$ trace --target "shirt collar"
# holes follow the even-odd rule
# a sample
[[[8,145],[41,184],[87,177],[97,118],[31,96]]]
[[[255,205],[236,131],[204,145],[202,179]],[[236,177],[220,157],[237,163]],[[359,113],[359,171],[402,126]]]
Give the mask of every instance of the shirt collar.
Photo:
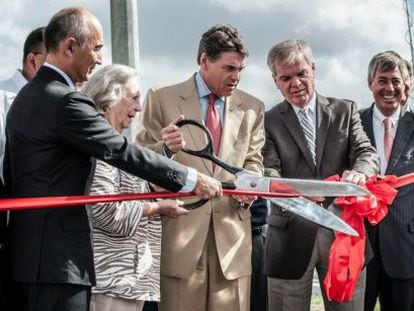
[[[292,104],[290,104],[294,110],[297,115],[301,109],[302,111],[302,109],[310,111],[313,114],[315,114],[316,110],[316,94],[314,93],[307,105],[303,108],[298,107]]]
[[[74,84],[70,78],[64,71],[57,67],[47,62],[46,61],[43,65],[55,71],[61,75],[65,80],[71,88],[75,89],[75,85]]]
[[[203,79],[200,73],[201,72],[197,72],[195,78],[195,80],[199,97],[201,98],[206,97],[212,93],[207,85]],[[217,98],[224,102],[225,97],[223,96],[218,96]]]
[[[397,109],[391,116],[387,117],[385,117],[375,104],[374,103],[373,112],[373,116],[374,120],[380,124],[382,124],[385,118],[387,118],[391,119],[391,120],[394,126],[398,121],[400,116],[401,110],[401,106],[399,105]]]

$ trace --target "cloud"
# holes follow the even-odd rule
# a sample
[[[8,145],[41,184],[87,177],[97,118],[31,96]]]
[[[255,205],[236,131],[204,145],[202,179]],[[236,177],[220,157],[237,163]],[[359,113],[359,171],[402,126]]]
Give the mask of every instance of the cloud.
[[[409,47],[405,40],[406,32],[406,19],[402,1],[376,0],[353,0],[343,1],[321,0],[308,1],[298,0],[262,0],[258,1],[244,0],[233,1],[223,0],[198,1],[184,0],[169,1],[155,0],[147,1],[138,1],[139,13],[140,68],[143,94],[149,86],[172,83],[184,80],[197,70],[196,55],[201,34],[213,25],[221,23],[234,25],[239,28],[249,46],[250,56],[239,87],[262,99],[270,107],[281,99],[278,91],[274,85],[266,61],[267,53],[271,46],[280,41],[292,38],[301,38],[309,42],[312,47],[317,64],[317,88],[323,95],[354,99],[363,107],[371,103],[371,96],[367,89],[365,77],[368,63],[373,54],[392,48],[406,58],[410,56]],[[106,63],[110,63],[110,0],[64,0],[60,1],[44,0],[31,1],[16,0],[12,1],[2,1],[0,8],[5,13],[0,21],[0,38],[3,61],[0,71],[0,79],[4,79],[20,66],[21,52],[23,41],[28,32],[35,27],[46,24],[52,15],[59,9],[65,6],[85,6],[97,15],[104,27],[106,43],[104,53]]]

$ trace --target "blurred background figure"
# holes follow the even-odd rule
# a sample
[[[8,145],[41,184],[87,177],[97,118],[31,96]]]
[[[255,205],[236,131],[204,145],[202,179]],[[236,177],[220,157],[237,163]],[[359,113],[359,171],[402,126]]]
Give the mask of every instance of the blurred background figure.
[[[6,80],[0,82],[0,89],[3,90],[14,93],[18,93],[23,86],[31,79],[34,77],[40,67],[42,66],[46,59],[46,51],[44,41],[44,36],[43,36],[45,27],[39,27],[30,32],[25,41],[24,44],[23,52],[22,69],[17,69],[13,76]]]
[[[97,204],[92,206],[93,221],[94,256],[97,284],[92,290],[91,311],[115,310],[119,311],[134,310],[141,310],[145,301],[160,301],[159,285],[161,228],[160,214],[172,217],[189,214],[187,210],[181,207],[182,202],[170,200],[155,202],[128,201]],[[98,112],[104,115],[113,128],[120,133],[130,125],[137,112],[141,111],[139,86],[137,73],[133,68],[122,65],[109,65],[100,70],[84,85],[83,92],[94,100]],[[112,166],[98,159],[91,188],[91,194],[96,194],[144,192],[149,192],[148,183],[141,179]]]

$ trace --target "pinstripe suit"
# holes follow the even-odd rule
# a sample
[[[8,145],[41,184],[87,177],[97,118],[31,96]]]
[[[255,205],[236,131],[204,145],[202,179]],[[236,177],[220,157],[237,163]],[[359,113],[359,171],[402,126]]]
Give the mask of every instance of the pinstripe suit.
[[[410,185],[400,189],[397,197],[394,202],[389,208],[389,213],[379,225],[375,227],[367,225],[367,232],[375,253],[375,259],[368,266],[367,273],[366,310],[372,310],[379,293],[380,297],[382,310],[411,310],[414,302],[414,185]],[[414,113],[408,111],[401,114],[398,125],[389,162],[385,174],[400,176],[414,171]],[[376,146],[373,127],[373,106],[361,112],[361,119],[365,130],[373,145]],[[394,280],[405,283],[404,288],[390,288]],[[387,307],[382,304],[389,298],[395,302]],[[412,302],[405,301],[412,306],[404,309],[405,299],[413,300]]]

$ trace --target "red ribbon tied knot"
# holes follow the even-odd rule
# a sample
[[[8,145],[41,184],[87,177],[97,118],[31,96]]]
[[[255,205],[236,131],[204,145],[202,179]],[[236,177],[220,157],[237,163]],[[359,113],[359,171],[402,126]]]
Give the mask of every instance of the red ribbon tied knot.
[[[341,218],[350,225],[358,232],[359,236],[350,236],[343,233],[337,232],[336,237],[330,249],[328,270],[324,280],[324,287],[328,299],[338,302],[347,302],[351,300],[360,275],[364,266],[364,259],[366,238],[364,227],[364,217],[368,220],[371,225],[376,225],[388,214],[388,205],[391,205],[397,194],[396,188],[399,178],[395,176],[382,176],[376,175],[368,179],[365,186],[371,193],[371,195],[354,197],[338,197],[334,202],[341,210]],[[335,175],[327,179],[340,181],[339,176]]]

